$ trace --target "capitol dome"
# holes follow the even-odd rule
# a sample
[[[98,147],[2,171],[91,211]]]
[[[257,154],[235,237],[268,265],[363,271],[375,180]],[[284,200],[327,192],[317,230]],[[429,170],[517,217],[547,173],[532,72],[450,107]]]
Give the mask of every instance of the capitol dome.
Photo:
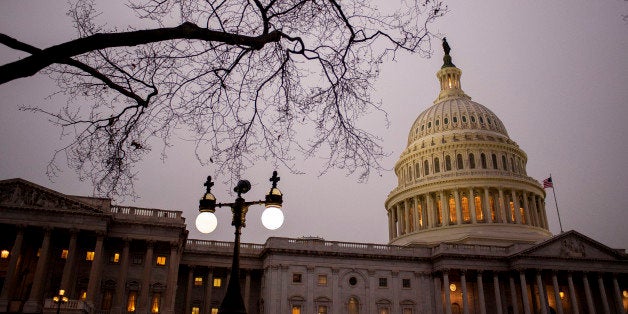
[[[417,117],[409,132],[407,146],[394,166],[399,185],[389,194],[385,204],[388,215],[390,243],[400,245],[452,242],[476,244],[509,245],[515,243],[533,243],[550,237],[544,205],[545,192],[540,184],[526,173],[527,156],[509,136],[503,123],[490,109],[474,101],[462,90],[460,81],[461,71],[452,63],[449,45],[444,41],[445,54],[443,67],[436,73],[440,84],[440,92],[434,103]]]

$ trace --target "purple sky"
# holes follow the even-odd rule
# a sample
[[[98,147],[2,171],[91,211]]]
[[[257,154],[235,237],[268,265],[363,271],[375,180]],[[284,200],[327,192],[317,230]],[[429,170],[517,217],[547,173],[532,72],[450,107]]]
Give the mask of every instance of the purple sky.
[[[448,1],[450,12],[432,28],[447,37],[452,49],[453,62],[463,71],[462,86],[467,94],[496,113],[504,123],[510,136],[528,155],[527,174],[540,181],[553,174],[564,230],[574,229],[612,247],[628,248],[628,207],[622,197],[628,193],[628,139],[628,25],[628,2],[619,0],[597,1]],[[373,175],[366,184],[358,184],[354,176],[346,177],[342,171],[332,171],[318,178],[319,163],[316,159],[299,162],[306,175],[294,175],[280,168],[280,189],[284,192],[286,221],[283,227],[275,231],[266,231],[259,220],[263,207],[251,207],[242,241],[261,243],[269,236],[321,236],[328,240],[385,243],[388,235],[384,201],[389,191],[396,186],[396,178],[392,171]],[[91,195],[93,188],[68,169],[52,183],[43,173],[54,149],[60,147],[59,130],[49,124],[44,117],[18,111],[18,105],[53,106],[66,100],[63,96],[46,98],[56,87],[46,76],[40,75],[0,85],[0,179],[20,177],[67,194]],[[373,96],[380,98],[389,114],[391,125],[387,130],[380,115],[369,116],[363,123],[384,139],[384,147],[391,154],[383,163],[391,169],[406,144],[408,131],[415,118],[433,102],[439,92],[435,74],[442,64],[440,43],[431,59],[402,55],[384,66]],[[194,221],[205,178],[213,169],[198,165],[191,144],[175,140],[176,148],[169,150],[167,160],[161,161],[158,149],[142,164],[140,180],[135,185],[141,199],[120,201],[125,205],[180,210],[184,212],[191,238],[232,240],[232,229],[226,209],[218,212],[219,228],[211,235],[202,235],[195,230]],[[61,1],[0,1],[0,31],[41,48],[73,38],[75,34]],[[245,177],[254,187],[245,197],[250,200],[262,198],[269,188],[270,166],[260,164],[248,171]],[[549,189],[546,201],[551,233],[560,232],[553,198]],[[234,201],[226,191],[232,189],[217,182],[215,193],[220,202]],[[0,50],[0,63],[14,60],[21,56],[2,46]],[[104,12],[122,20],[119,6]]]

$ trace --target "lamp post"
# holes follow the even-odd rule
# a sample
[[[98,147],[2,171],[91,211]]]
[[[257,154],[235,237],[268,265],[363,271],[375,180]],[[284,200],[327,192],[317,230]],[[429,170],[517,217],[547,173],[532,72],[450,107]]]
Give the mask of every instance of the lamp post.
[[[273,175],[270,179],[272,186],[264,200],[254,201],[247,201],[241,196],[247,192],[252,188],[250,182],[246,180],[240,180],[234,189],[237,194],[236,202],[230,203],[216,203],[216,199],[211,192],[211,188],[214,184],[211,180],[211,176],[208,176],[204,186],[206,186],[206,191],[199,203],[199,214],[196,219],[196,226],[199,231],[203,233],[210,233],[216,228],[217,220],[214,214],[216,207],[227,207],[231,208],[232,214],[232,224],[235,228],[234,236],[235,235],[230,279],[227,288],[226,294],[219,308],[218,314],[246,314],[246,310],[241,291],[239,275],[239,261],[241,228],[245,227],[245,222],[246,214],[250,205],[256,205],[263,204],[266,208],[262,216],[262,222],[265,227],[274,231],[282,225],[284,217],[280,209],[283,201],[281,192],[277,187],[277,183],[280,179],[274,170]]]
[[[53,297],[53,301],[57,304],[57,309],[56,313],[59,314],[60,312],[60,308],[62,303],[67,303],[69,299],[65,295],[65,290],[61,289],[60,291],[59,289],[58,295],[57,295]]]

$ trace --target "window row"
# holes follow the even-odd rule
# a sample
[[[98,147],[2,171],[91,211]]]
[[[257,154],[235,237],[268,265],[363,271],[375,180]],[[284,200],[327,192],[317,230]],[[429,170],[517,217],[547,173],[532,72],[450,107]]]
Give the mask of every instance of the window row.
[[[501,155],[499,159],[496,153],[489,156],[484,153],[480,154],[479,161],[473,152],[467,155],[457,154],[454,159],[449,155],[444,156],[444,162],[441,166],[441,159],[438,157],[434,157],[431,163],[427,159],[423,161],[422,166],[420,163],[416,163],[413,170],[409,164],[400,177],[404,177],[406,182],[415,179],[432,174],[436,174],[445,171],[451,171],[455,168],[456,170],[473,169],[488,169],[509,171],[515,173],[525,174],[523,167],[523,163],[519,157],[513,157],[507,158],[506,155]]]
[[[492,121],[490,117],[478,116],[473,115],[469,115],[469,117],[467,120],[467,115],[462,115],[460,118],[460,122],[463,124],[471,123],[474,124],[478,121],[480,125],[484,126],[485,122],[489,127],[498,128],[500,127],[499,123]],[[437,118],[432,121],[428,121],[427,123],[423,124],[415,130],[415,134],[431,129],[433,126],[438,128],[441,124],[441,119]],[[450,121],[448,117],[442,118],[442,124],[445,126],[449,126],[451,121],[451,123],[454,127],[458,125],[459,121],[458,116],[453,116]]]
[[[222,287],[223,279],[220,277],[214,277],[212,280],[212,287],[217,288],[218,288]],[[204,284],[204,278],[200,276],[195,276],[194,279],[193,285],[196,286],[203,286]]]
[[[319,274],[317,277],[317,285],[322,286],[326,286],[328,281],[326,274]],[[303,283],[303,275],[300,273],[292,273],[292,283],[294,284]],[[378,277],[378,286],[381,288],[388,288],[388,277]],[[401,283],[403,288],[411,288],[411,280],[408,278],[403,278]],[[348,280],[349,285],[354,286],[358,283],[358,279],[354,276],[350,276]]]
[[[343,306],[344,310],[340,313],[355,314],[366,313],[370,311],[365,307],[361,305],[357,297],[350,297]],[[331,303],[328,298],[322,297],[315,300],[314,310],[316,314],[324,314],[331,313]],[[290,299],[290,314],[300,314],[305,313],[304,299],[301,297],[295,296]],[[383,299],[375,302],[378,314],[392,314],[392,303],[388,300]],[[400,302],[401,314],[411,314],[415,313],[415,302],[408,300]]]

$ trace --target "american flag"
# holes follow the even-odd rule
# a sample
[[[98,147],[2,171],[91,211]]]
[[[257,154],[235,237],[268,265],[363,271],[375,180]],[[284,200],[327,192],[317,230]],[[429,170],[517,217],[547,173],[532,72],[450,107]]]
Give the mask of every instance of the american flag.
[[[544,180],[543,181],[543,186],[544,190],[546,188],[553,188],[553,184],[551,176],[550,177]]]

